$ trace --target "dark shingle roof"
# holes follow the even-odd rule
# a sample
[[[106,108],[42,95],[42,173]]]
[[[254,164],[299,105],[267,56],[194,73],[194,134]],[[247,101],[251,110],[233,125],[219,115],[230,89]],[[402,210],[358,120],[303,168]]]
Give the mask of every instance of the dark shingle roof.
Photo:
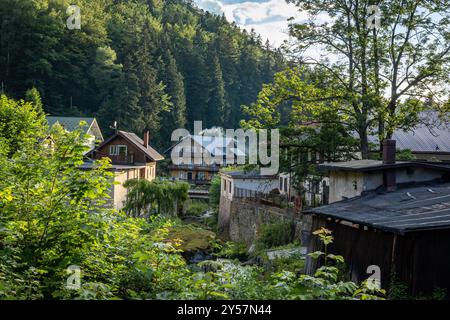
[[[425,185],[398,189],[396,192],[381,194],[375,192],[362,196],[334,203],[329,205],[308,210],[304,213],[315,214],[335,218],[394,233],[403,234],[408,232],[419,231],[434,229],[445,229],[450,228],[450,183],[445,184]]]
[[[90,155],[95,151],[101,148],[105,145],[112,141],[112,140],[118,136],[122,137],[131,143],[144,153],[145,155],[154,161],[164,160],[164,157],[160,154],[154,149],[150,146],[149,145],[146,149],[143,144],[143,140],[133,133],[119,130],[118,132],[103,142],[97,147],[89,152],[88,155]]]
[[[163,160],[165,158],[149,145],[146,149],[145,149],[143,140],[133,133],[124,131],[118,131],[118,135],[119,134],[131,142],[142,151],[149,157],[155,161]]]

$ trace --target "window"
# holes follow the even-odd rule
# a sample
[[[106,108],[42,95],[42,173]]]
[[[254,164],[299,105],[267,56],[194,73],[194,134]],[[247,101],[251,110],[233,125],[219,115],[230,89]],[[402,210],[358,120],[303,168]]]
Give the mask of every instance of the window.
[[[224,189],[225,192],[227,189],[227,182],[228,181],[224,180],[224,185],[223,183]]]
[[[111,156],[126,156],[127,152],[127,146],[125,145],[111,145],[110,148],[109,152]]]
[[[320,186],[319,182],[315,181],[313,183],[313,191],[315,194],[319,194],[320,192]]]
[[[199,173],[198,171],[197,178],[199,180],[204,180],[205,178],[205,173],[200,171]]]
[[[287,192],[288,190],[288,178],[284,178],[284,191]]]
[[[283,189],[283,181],[284,181],[283,177],[279,177],[279,190],[282,191]]]

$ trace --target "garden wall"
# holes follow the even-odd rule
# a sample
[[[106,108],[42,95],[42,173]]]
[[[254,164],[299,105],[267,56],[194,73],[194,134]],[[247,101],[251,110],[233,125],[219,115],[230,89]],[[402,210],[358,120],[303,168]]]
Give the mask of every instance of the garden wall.
[[[305,245],[309,238],[310,224],[309,217],[305,215],[303,220],[301,215],[295,213],[293,209],[285,209],[262,204],[253,199],[247,199],[243,198],[230,200],[222,197],[220,202],[219,221],[219,230],[222,236],[224,236],[235,242],[245,242],[249,248],[257,236],[262,225],[269,224],[280,220],[293,220],[295,225],[295,238],[301,241],[302,245]]]

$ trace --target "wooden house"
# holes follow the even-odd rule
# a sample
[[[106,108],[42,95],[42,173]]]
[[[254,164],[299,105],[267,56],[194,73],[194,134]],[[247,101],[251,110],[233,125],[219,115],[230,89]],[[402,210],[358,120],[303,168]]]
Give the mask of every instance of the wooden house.
[[[56,124],[61,125],[66,131],[71,132],[77,129],[81,129],[85,134],[89,135],[86,144],[89,148],[89,149],[86,153],[95,148],[95,146],[104,141],[104,139],[100,128],[95,118],[83,117],[69,117],[51,116],[47,116],[46,118],[49,128]],[[83,126],[79,125],[83,122],[87,124]]]
[[[144,133],[143,140],[133,133],[117,130],[118,131],[86,155],[91,159],[84,164],[84,168],[88,168],[92,166],[92,161],[106,157],[110,158],[112,166],[111,170],[115,173],[114,181],[119,183],[113,185],[110,196],[114,208],[118,210],[122,209],[126,199],[127,191],[123,183],[131,179],[145,179],[150,181],[156,178],[156,162],[165,158],[149,145],[149,132]]]
[[[173,179],[181,180],[196,185],[209,184],[213,177],[219,172],[220,168],[226,165],[227,156],[232,155],[233,165],[237,156],[245,156],[244,152],[237,148],[237,144],[235,140],[231,138],[219,136],[188,135],[178,142],[168,150],[173,154],[184,160],[180,163],[171,162],[168,167],[170,174]],[[216,160],[221,160],[211,163],[204,161],[205,157]],[[190,154],[186,156],[186,149]]]

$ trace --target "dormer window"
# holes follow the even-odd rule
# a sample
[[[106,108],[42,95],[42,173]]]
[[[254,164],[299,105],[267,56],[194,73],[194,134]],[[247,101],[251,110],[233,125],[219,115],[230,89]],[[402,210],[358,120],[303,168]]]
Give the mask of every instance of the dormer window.
[[[127,146],[125,145],[111,145],[109,150],[109,154],[112,156],[125,156],[127,153]]]

